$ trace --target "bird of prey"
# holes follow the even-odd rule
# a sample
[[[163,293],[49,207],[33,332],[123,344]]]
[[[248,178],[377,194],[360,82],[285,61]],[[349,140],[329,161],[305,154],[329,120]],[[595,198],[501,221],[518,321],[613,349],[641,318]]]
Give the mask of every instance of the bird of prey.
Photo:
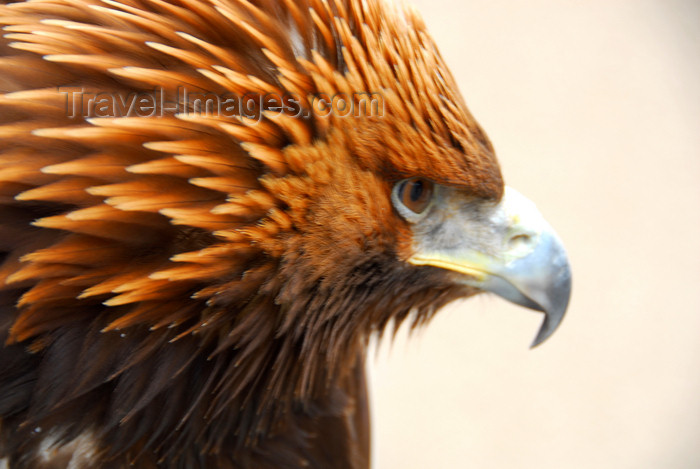
[[[0,4],[0,354],[0,466],[4,469],[156,468],[277,469],[285,468],[358,469],[369,467],[369,419],[364,366],[368,339],[405,323],[422,326],[447,302],[488,291],[545,314],[535,345],[549,337],[563,318],[569,298],[570,272],[560,239],[528,199],[504,185],[492,144],[466,108],[454,80],[415,10],[375,0],[33,0]]]

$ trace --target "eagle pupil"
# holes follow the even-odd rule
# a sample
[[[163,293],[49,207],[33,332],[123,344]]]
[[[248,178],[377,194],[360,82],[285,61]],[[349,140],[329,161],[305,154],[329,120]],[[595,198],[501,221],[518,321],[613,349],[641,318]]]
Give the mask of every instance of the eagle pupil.
[[[412,202],[418,202],[422,196],[424,187],[422,180],[419,179],[412,182],[412,186],[411,188],[409,197]]]

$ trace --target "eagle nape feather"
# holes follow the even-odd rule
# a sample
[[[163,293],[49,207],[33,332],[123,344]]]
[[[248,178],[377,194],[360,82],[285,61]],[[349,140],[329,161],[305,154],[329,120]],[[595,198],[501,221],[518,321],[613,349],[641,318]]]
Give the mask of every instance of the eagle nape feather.
[[[563,244],[529,200],[504,184],[492,144],[467,109],[452,77],[416,11],[375,0],[34,0],[0,4],[0,327],[0,469],[126,468],[241,469],[318,468],[369,468],[369,418],[364,367],[368,340],[408,321],[412,328],[427,323],[442,305],[486,291],[545,314],[535,345],[549,338],[564,317],[572,284]]]

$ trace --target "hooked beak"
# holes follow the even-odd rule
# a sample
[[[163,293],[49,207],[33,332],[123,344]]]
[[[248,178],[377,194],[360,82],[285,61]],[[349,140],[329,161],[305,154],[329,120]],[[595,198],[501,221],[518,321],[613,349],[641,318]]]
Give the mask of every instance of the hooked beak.
[[[478,216],[449,216],[444,218],[442,230],[447,233],[460,231],[464,234],[459,242],[452,242],[442,246],[434,240],[427,242],[418,242],[415,254],[407,261],[414,265],[429,265],[460,273],[459,281],[482,290],[492,292],[514,303],[544,313],[545,319],[531,347],[537,346],[551,336],[563,319],[568,305],[571,289],[571,274],[566,252],[559,238],[531,201],[513,189],[507,187],[500,204],[480,210]]]

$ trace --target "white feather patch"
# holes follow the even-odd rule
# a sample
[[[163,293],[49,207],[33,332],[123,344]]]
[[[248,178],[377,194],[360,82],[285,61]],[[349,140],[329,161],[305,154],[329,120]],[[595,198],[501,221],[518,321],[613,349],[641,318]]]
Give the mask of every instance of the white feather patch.
[[[96,463],[95,457],[97,450],[97,443],[91,432],[85,432],[70,442],[57,446],[58,439],[55,434],[49,434],[41,443],[39,447],[39,459],[44,462],[49,462],[58,458],[70,458],[68,464],[67,469],[82,469],[95,467]],[[0,469],[8,469],[1,466]]]
[[[293,50],[295,57],[302,58],[308,60],[310,59],[303,37],[299,29],[299,27],[294,21],[290,21],[287,26],[288,26],[289,36],[289,40]]]

